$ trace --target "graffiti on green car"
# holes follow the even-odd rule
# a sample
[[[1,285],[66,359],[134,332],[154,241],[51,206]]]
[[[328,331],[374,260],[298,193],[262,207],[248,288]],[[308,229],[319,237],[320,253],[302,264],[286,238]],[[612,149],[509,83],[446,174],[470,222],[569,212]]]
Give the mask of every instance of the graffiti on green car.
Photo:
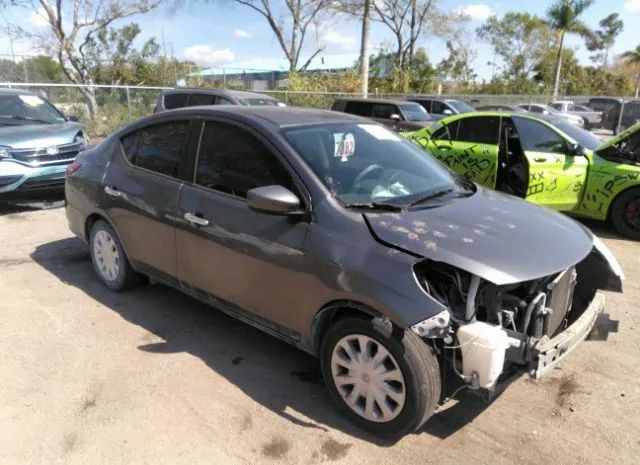
[[[590,133],[563,120],[503,112],[478,112],[449,117],[418,131],[402,133],[405,137],[421,146],[455,172],[483,186],[502,191],[524,198],[534,203],[579,216],[601,220],[610,219],[615,227],[625,236],[640,240],[640,122],[605,142]]]

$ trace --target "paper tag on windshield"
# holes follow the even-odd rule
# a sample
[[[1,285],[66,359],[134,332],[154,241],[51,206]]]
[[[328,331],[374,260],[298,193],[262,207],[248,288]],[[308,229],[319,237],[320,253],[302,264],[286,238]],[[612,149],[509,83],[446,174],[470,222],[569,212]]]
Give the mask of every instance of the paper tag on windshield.
[[[387,140],[398,141],[401,139],[391,131],[381,126],[372,124],[359,124],[358,127],[362,129],[379,140]]]
[[[334,133],[334,157],[342,159],[340,161],[346,161],[349,157],[353,155],[355,151],[355,138],[353,133]]]
[[[20,95],[18,96],[26,105],[34,107],[43,104],[43,100],[39,97],[31,95]]]

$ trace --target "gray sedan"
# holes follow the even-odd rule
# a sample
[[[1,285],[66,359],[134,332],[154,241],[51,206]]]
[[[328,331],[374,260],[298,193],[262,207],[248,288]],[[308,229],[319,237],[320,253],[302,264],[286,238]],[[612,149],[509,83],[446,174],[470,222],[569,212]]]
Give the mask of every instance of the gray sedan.
[[[551,370],[588,335],[605,303],[599,289],[621,290],[622,274],[612,253],[584,227],[564,216],[516,198],[482,188],[460,178],[412,143],[370,120],[341,113],[306,109],[226,106],[193,108],[157,114],[125,127],[79,157],[67,173],[66,212],[71,230],[89,244],[95,273],[108,288],[119,292],[147,277],[180,290],[320,358],[325,385],[339,409],[361,427],[376,434],[395,437],[418,429],[433,413],[443,394],[460,385],[491,394],[506,372],[523,372],[539,378]],[[451,384],[440,375],[451,368],[458,379]]]

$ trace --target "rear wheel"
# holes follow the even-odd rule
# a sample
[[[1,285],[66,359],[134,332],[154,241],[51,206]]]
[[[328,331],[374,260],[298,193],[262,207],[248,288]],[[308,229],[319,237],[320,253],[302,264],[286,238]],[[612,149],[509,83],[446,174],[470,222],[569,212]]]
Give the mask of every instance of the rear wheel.
[[[614,202],[611,208],[611,220],[614,226],[619,233],[629,238],[636,240],[640,240],[640,188],[636,187],[628,190],[619,195]]]
[[[115,232],[108,223],[102,220],[98,220],[92,225],[90,233],[90,243],[92,263],[96,273],[105,285],[111,290],[120,291],[130,287],[140,281],[140,276],[131,267],[125,255],[123,248]]]
[[[440,376],[438,360],[430,348],[414,333],[406,331],[388,335],[382,334],[369,320],[353,318],[339,321],[331,326],[323,340],[321,351],[321,362],[324,379],[331,396],[341,411],[356,424],[374,434],[390,437],[397,437],[416,430],[432,415],[440,396]]]

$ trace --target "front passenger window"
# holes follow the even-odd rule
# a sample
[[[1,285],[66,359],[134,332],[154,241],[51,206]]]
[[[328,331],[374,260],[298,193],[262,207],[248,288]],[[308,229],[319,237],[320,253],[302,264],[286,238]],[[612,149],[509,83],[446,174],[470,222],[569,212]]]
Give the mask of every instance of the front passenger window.
[[[272,185],[280,185],[292,189],[292,184],[290,175],[265,145],[253,135],[245,130],[230,124],[209,121],[205,123],[196,169],[195,184],[239,197],[245,198],[248,191],[254,188]]]
[[[127,159],[134,165],[138,167],[173,177],[177,176],[178,168],[184,149],[187,134],[190,122],[184,120],[157,124],[143,128],[122,138],[121,142]]]
[[[513,120],[516,126],[520,141],[523,150],[528,151],[547,153],[567,154],[567,146],[564,139],[552,129],[537,121],[524,118],[514,117]]]
[[[401,115],[399,110],[396,106],[388,104],[376,104],[373,108],[373,118],[381,118],[388,119],[394,114]]]

